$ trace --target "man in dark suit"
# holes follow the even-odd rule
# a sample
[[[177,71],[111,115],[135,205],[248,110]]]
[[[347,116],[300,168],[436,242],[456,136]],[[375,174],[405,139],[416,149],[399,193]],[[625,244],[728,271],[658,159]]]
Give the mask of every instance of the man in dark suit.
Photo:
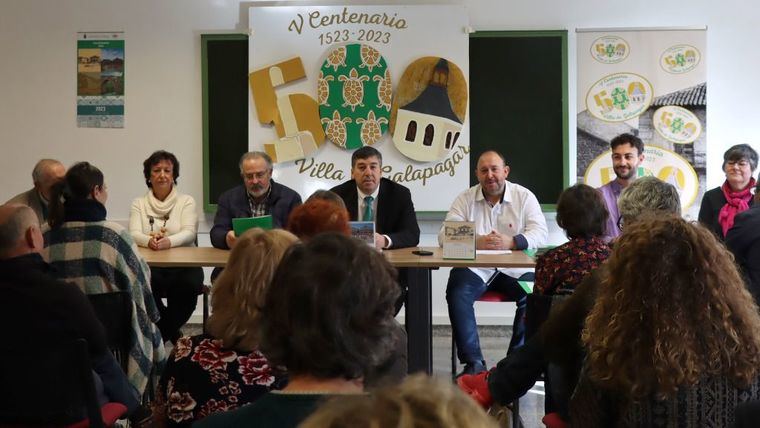
[[[380,249],[402,248],[416,246],[419,242],[420,232],[409,188],[382,177],[382,154],[371,146],[365,146],[353,152],[351,173],[352,179],[331,189],[335,193],[343,199],[352,221],[374,221],[376,229],[375,238],[375,246]]]

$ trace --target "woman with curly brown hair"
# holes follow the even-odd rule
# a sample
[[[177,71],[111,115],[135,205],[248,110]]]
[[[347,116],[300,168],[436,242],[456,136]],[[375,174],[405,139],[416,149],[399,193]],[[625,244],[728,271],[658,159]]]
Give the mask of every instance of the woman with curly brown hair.
[[[617,242],[608,263],[608,272],[602,280],[596,302],[586,321],[582,339],[587,348],[586,368],[571,403],[571,421],[574,426],[677,426],[681,427],[730,426],[734,419],[734,409],[739,402],[760,398],[760,315],[729,254],[712,233],[702,226],[687,222],[677,216],[661,214],[657,217],[650,216],[630,224]]]

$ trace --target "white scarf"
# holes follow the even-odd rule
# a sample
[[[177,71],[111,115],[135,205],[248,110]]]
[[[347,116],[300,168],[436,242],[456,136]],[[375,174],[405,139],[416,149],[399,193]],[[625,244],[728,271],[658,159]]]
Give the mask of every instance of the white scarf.
[[[177,200],[177,195],[176,188],[173,186],[171,191],[163,201],[157,199],[153,193],[152,189],[148,191],[146,195],[147,209],[147,215],[157,219],[161,218],[162,219],[170,213],[174,207]]]

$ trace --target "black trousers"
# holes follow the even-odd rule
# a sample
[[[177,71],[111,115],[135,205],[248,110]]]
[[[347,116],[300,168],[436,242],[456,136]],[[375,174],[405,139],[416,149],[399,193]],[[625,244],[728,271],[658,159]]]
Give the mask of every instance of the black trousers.
[[[201,267],[176,268],[155,268],[151,269],[151,285],[155,303],[161,315],[157,325],[164,340],[176,341],[179,337],[179,330],[189,319],[197,305],[197,297],[202,291],[204,275]],[[166,298],[167,304],[163,303],[162,298]]]

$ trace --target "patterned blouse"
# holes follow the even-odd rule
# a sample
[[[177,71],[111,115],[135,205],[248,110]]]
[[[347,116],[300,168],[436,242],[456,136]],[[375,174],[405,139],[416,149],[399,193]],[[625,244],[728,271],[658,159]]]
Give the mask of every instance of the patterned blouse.
[[[267,359],[257,350],[250,352],[240,352],[222,347],[222,341],[211,336],[203,334],[197,336],[180,338],[170,356],[159,386],[158,401],[164,406],[168,427],[189,426],[195,421],[203,418],[213,413],[231,410],[255,400],[272,389],[280,389],[286,385],[286,377],[269,366]]]
[[[595,238],[577,238],[549,251],[536,260],[534,291],[535,293],[547,295],[569,293],[592,271],[608,258],[610,251],[609,245],[604,242],[600,236]]]

